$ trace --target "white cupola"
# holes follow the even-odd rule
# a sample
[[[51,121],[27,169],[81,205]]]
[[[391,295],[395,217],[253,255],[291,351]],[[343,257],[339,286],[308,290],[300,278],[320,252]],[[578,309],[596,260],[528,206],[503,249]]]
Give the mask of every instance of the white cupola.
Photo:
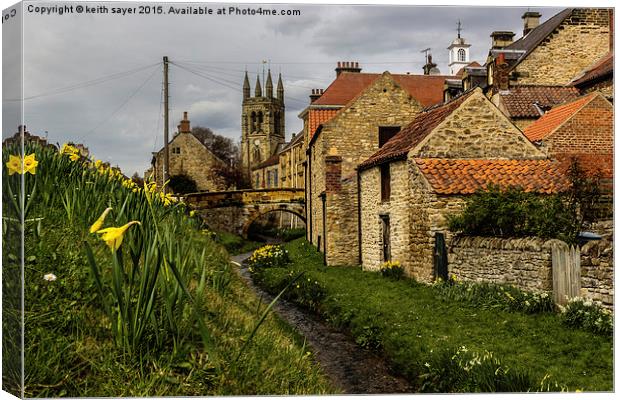
[[[447,48],[449,51],[449,62],[448,66],[450,75],[456,75],[459,70],[466,66],[470,63],[469,58],[469,50],[470,44],[466,43],[465,39],[461,37],[461,25],[460,20],[457,25],[457,38],[452,41],[451,45]]]

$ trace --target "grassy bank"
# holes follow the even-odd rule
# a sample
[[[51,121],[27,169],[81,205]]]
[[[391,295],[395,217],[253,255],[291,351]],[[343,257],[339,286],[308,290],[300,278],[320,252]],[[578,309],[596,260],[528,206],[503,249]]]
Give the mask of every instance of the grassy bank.
[[[555,313],[528,314],[523,312],[507,311],[500,307],[482,307],[472,302],[451,300],[445,294],[445,288],[420,284],[410,280],[395,280],[384,278],[378,273],[362,272],[359,268],[322,266],[322,255],[303,239],[286,244],[291,261],[285,268],[267,268],[254,275],[261,285],[271,291],[276,291],[299,271],[306,271],[303,282],[290,295],[291,299],[316,310],[334,325],[350,331],[360,345],[381,351],[389,358],[397,370],[401,372],[422,391],[487,391],[564,390],[609,391],[613,389],[613,353],[611,336],[593,334],[584,330],[567,328]]]
[[[69,148],[61,155],[58,150],[27,144],[26,154],[33,154],[38,164],[24,172],[9,156],[17,154],[17,148],[3,148],[3,163],[13,166],[3,168],[3,217],[24,213],[25,226],[21,226],[18,218],[5,219],[3,241],[23,228],[25,232],[25,396],[30,397],[106,397],[277,394],[319,394],[334,392],[313,362],[301,339],[275,317],[268,317],[255,335],[251,335],[265,307],[243,284],[229,265],[227,252],[208,235],[197,218],[191,218],[185,207],[151,188],[138,188],[116,171],[85,159]],[[12,245],[3,248],[4,269],[19,269],[19,256]],[[107,215],[98,226],[91,226],[108,207]],[[19,190],[20,178],[25,184],[23,200]],[[26,209],[18,207],[22,199]]]

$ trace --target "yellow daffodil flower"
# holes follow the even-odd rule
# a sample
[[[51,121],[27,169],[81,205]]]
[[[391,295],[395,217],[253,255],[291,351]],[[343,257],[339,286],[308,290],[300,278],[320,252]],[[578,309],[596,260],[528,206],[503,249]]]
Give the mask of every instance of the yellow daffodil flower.
[[[8,169],[8,174],[12,176],[15,172],[16,173],[22,174],[23,172],[22,160],[21,157],[13,155],[9,155],[9,159],[6,165]]]
[[[109,207],[104,210],[104,211],[98,219],[94,222],[90,228],[89,233],[94,233],[100,230],[108,213],[113,209]]]
[[[69,157],[71,161],[77,161],[80,157],[79,153],[74,153],[69,156],[71,157]]]
[[[60,151],[61,154],[70,154],[68,155],[74,154],[78,152],[78,149],[75,147],[71,145],[64,143]]]
[[[28,172],[29,173],[33,175],[35,175],[38,162],[35,158],[35,153],[26,156],[23,161],[24,167],[24,173]]]
[[[98,234],[102,234],[101,239],[106,242],[106,244],[114,253],[118,250],[122,243],[123,239],[125,233],[129,227],[135,224],[140,224],[140,221],[132,221],[121,227],[112,227],[103,229],[96,232]]]
[[[102,165],[102,161],[100,160],[96,160],[94,165],[95,165],[96,168],[98,168]]]
[[[196,212],[195,210],[191,210],[189,214],[190,217],[194,217],[196,213]]]

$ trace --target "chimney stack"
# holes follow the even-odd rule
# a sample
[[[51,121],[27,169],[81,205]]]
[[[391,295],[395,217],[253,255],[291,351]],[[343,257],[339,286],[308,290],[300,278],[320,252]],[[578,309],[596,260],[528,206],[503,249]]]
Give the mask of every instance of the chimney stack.
[[[309,96],[310,98],[310,103],[312,103],[318,99],[319,98],[320,98],[324,91],[323,89],[312,89],[311,95]]]
[[[526,36],[528,33],[539,25],[541,14],[537,12],[533,12],[527,11],[522,16],[523,21],[524,23],[523,36]]]
[[[188,119],[188,113],[186,110],[183,114],[183,120],[181,120],[179,126],[178,124],[178,129],[179,133],[191,133],[190,125],[190,121]]]
[[[491,33],[492,43],[492,49],[501,49],[513,43],[513,39],[516,33],[509,31],[495,31]]]
[[[335,69],[337,77],[338,76],[339,76],[341,72],[347,72],[358,73],[362,70],[359,66],[359,62],[353,62],[345,61],[347,62],[339,61],[337,64],[337,68]]]

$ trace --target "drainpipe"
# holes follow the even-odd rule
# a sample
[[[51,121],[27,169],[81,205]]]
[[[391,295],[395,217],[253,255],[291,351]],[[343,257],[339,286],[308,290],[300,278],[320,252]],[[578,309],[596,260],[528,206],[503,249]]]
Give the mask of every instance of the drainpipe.
[[[361,172],[357,168],[357,199],[358,205],[357,209],[358,223],[358,264],[361,265],[362,263],[362,231],[361,208]]]

